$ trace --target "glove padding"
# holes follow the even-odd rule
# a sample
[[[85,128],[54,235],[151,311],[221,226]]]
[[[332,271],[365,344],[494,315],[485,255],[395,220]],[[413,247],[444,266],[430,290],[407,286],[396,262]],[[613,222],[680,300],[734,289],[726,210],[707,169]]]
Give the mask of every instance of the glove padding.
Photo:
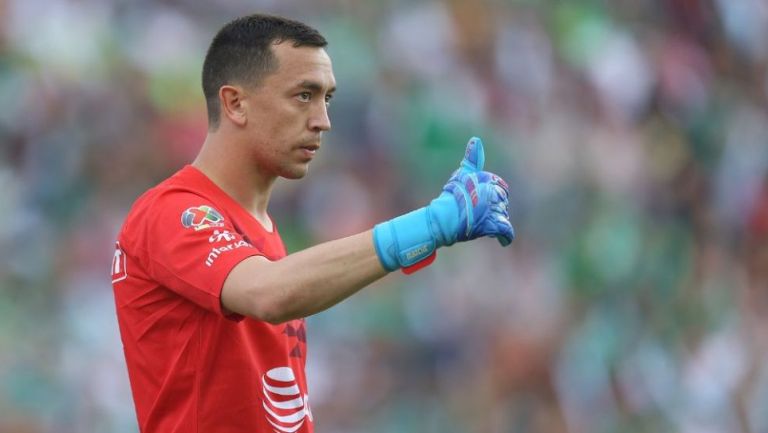
[[[443,192],[427,206],[380,224],[374,228],[374,242],[377,253],[385,269],[392,271],[402,267],[407,274],[410,267],[418,269],[434,260],[435,249],[484,236],[496,237],[502,246],[508,246],[514,238],[514,230],[509,221],[508,206],[508,185],[498,176],[489,172],[482,171],[485,159],[482,141],[474,136],[468,143],[465,154],[460,166],[454,173],[443,188]]]
[[[441,245],[449,246],[458,241],[465,241],[487,236],[496,237],[502,246],[508,246],[514,238],[514,230],[509,220],[508,207],[508,186],[504,180],[493,173],[482,171],[485,159],[482,141],[474,136],[468,143],[464,159],[443,188],[441,195],[427,206],[431,220],[436,223]],[[449,203],[458,204],[458,221],[454,220]]]

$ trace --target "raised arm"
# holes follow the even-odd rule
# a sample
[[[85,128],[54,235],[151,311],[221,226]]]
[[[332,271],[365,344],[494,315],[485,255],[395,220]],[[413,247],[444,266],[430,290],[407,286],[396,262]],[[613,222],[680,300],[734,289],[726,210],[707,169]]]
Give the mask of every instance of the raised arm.
[[[485,158],[481,140],[473,137],[469,142],[461,164],[444,187],[442,193],[427,206],[377,225],[374,229],[348,237],[320,244],[290,255],[278,261],[270,261],[263,257],[250,257],[235,266],[225,281],[220,299],[226,310],[274,323],[308,316],[331,307],[389,272],[401,268],[407,273],[430,263],[434,256],[437,248],[485,236],[496,237],[503,246],[509,245],[515,236],[507,214],[508,196],[507,185],[500,177],[482,170]]]
[[[287,256],[280,260],[272,262],[261,256],[248,257],[235,267],[225,281],[221,297],[224,309],[272,323],[278,323],[297,318],[305,317],[326,309],[346,298],[388,273],[382,266],[375,251],[372,234],[370,230],[352,236],[320,244]]]

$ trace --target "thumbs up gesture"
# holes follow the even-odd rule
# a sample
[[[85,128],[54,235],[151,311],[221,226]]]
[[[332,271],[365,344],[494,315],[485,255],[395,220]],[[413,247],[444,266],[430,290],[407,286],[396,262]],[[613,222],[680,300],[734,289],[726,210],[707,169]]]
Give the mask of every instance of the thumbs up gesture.
[[[495,237],[503,247],[509,245],[515,236],[508,214],[508,186],[499,176],[483,170],[485,158],[482,140],[474,136],[468,142],[464,157],[460,164],[443,188],[442,193],[427,206],[379,224],[374,228],[373,237],[375,248],[383,267],[390,271],[401,268],[408,274],[434,261],[436,248],[482,237]]]
[[[483,171],[485,160],[483,144],[481,138],[473,137],[468,142],[464,156],[459,167],[444,186],[442,194],[430,204],[430,216],[439,227],[446,246],[458,241],[465,241],[485,236],[496,237],[502,246],[508,246],[514,238],[514,230],[509,220],[508,207],[508,186],[503,179],[492,173]],[[449,197],[453,199],[458,208],[458,225],[448,210]]]

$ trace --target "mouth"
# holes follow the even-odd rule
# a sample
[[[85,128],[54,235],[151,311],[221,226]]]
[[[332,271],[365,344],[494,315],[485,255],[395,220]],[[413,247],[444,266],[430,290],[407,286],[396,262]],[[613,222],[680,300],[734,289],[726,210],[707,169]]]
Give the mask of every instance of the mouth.
[[[307,158],[309,159],[313,158],[317,151],[320,147],[319,143],[309,143],[299,147],[300,152]]]

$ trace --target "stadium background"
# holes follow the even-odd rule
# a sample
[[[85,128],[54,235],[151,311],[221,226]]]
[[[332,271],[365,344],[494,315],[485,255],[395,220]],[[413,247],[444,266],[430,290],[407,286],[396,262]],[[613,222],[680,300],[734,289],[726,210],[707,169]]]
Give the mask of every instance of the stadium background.
[[[490,239],[441,251],[435,265],[409,278],[394,274],[329,311],[308,319],[310,396],[318,432],[571,432],[768,432],[768,4],[765,0],[463,1],[195,1],[0,0],[0,433],[137,432],[108,279],[114,236],[131,202],[144,190],[191,160],[205,134],[206,122],[198,75],[212,33],[234,16],[255,11],[285,14],[312,23],[328,37],[339,89],[331,107],[333,127],[305,181],[279,183],[271,209],[291,251],[361,230],[432,199],[455,166],[470,134],[483,136],[490,169],[509,180],[517,241],[504,251]]]

